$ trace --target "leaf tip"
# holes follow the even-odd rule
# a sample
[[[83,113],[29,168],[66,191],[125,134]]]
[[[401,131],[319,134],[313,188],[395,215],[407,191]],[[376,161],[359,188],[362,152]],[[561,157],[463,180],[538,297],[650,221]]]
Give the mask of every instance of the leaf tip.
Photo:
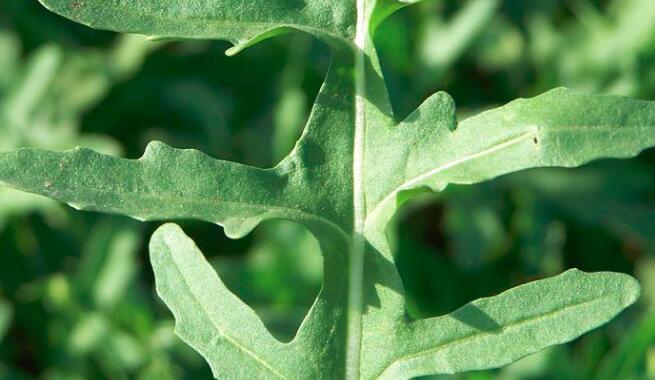
[[[223,226],[225,234],[228,238],[233,239],[240,239],[246,236],[254,230],[261,221],[261,219],[255,218],[249,218],[244,220],[230,220],[226,222]]]
[[[618,273],[616,275],[621,277],[622,281],[623,295],[623,304],[627,307],[637,302],[641,295],[642,288],[638,280],[631,276],[626,274]]]
[[[225,51],[225,55],[229,57],[232,57],[236,55],[241,52],[245,48],[241,45],[235,45],[229,48]]]
[[[167,223],[156,229],[151,238],[149,248],[151,255],[158,251],[161,245],[169,245],[168,240],[174,237],[179,236],[186,236],[182,230],[177,224],[173,223]]]
[[[625,273],[609,272],[596,272],[590,273],[576,269],[570,269],[565,273],[571,276],[586,276],[590,278],[605,278],[603,287],[606,292],[613,293],[624,309],[635,303],[640,297],[642,288],[637,279]]]
[[[161,226],[154,232],[153,236],[163,236],[182,232],[182,230],[180,226],[174,223],[166,223]]]

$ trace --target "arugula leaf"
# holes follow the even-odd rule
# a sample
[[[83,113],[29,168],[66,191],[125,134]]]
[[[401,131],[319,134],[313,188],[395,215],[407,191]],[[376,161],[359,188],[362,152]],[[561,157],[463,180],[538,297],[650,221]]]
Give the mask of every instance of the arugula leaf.
[[[205,0],[193,3],[170,0],[141,0],[108,4],[102,0],[41,0],[42,4],[52,11],[94,28],[113,30],[121,32],[145,34],[152,37],[163,38],[225,39],[238,46],[229,52],[233,54],[244,48],[262,40],[292,30],[299,30],[329,38],[346,39],[353,35],[354,14],[352,1],[340,0],[326,2],[319,0],[277,0],[262,4],[237,0]]]
[[[383,167],[386,173],[375,172],[367,179],[376,193],[367,192],[371,219],[385,212],[393,212],[395,196],[402,191],[427,185],[438,192],[450,184],[470,184],[488,180],[500,175],[533,167],[558,166],[573,167],[601,157],[632,157],[644,148],[655,144],[655,129],[652,125],[655,109],[654,103],[618,97],[585,95],[561,88],[532,99],[518,100],[498,109],[485,112],[462,122],[458,127],[455,123],[454,102],[444,93],[437,94],[427,100],[399,126],[374,135],[369,152],[379,162],[383,150],[389,161]],[[403,146],[393,153],[382,143],[386,140],[403,142]],[[374,185],[382,175],[384,187]]]
[[[559,88],[535,98],[520,100],[457,123],[454,101],[445,93],[434,94],[403,122],[395,123],[372,39],[377,24],[408,2],[356,0],[326,3],[270,1],[257,5],[211,0],[189,4],[162,0],[121,2],[42,0],[45,5],[68,17],[98,27],[164,37],[228,39],[236,45],[229,54],[289,28],[311,33],[330,44],[334,58],[307,125],[293,152],[272,169],[262,169],[214,159],[194,150],[179,150],[153,142],[140,160],[115,159],[83,148],[59,153],[32,148],[0,154],[0,182],[22,190],[45,195],[82,209],[119,213],[145,220],[192,218],[224,225],[227,236],[240,238],[265,219],[286,219],[305,225],[318,239],[324,254],[324,286],[293,341],[285,345],[272,337],[256,314],[227,289],[190,239],[173,225],[164,226],[152,238],[151,255],[159,292],[176,315],[179,335],[204,355],[217,376],[235,378],[405,378],[418,375],[498,367],[554,344],[566,342],[606,322],[637,299],[638,285],[630,277],[612,273],[590,274],[575,271],[517,288],[496,297],[476,301],[445,317],[414,321],[407,315],[402,283],[384,231],[397,208],[423,187],[438,191],[451,184],[472,184],[530,167],[553,166],[573,167],[601,157],[628,158],[655,144],[655,103],[618,97],[585,95]]]
[[[374,339],[379,344],[362,346],[371,358],[390,357],[385,361],[365,361],[362,378],[405,378],[429,374],[442,374],[490,368],[509,363],[554,344],[563,343],[612,318],[621,310],[635,301],[639,293],[639,284],[630,276],[612,273],[588,274],[575,269],[561,275],[520,286],[494,297],[477,300],[446,316],[416,321],[396,321],[395,332],[390,333],[389,326],[377,326]],[[314,361],[312,354],[334,331],[313,331],[299,336],[286,346],[274,339],[266,330],[253,311],[226,288],[194,243],[175,225],[169,224],[160,228],[153,237],[150,248],[153,267],[158,280],[158,292],[176,316],[178,334],[206,357],[216,376],[239,377],[301,378],[312,377],[327,378],[341,373],[342,368],[331,368],[332,362]]]
[[[570,270],[558,276],[520,286],[494,297],[479,299],[446,316],[413,322],[408,327],[407,336],[400,338],[404,343],[397,358],[376,378],[391,378],[417,376],[436,373],[452,373],[491,368],[510,363],[530,353],[537,352],[548,346],[566,342],[584,330],[606,322],[615,316],[617,311],[634,303],[639,294],[639,284],[628,275],[612,273],[599,273],[589,274],[576,270]]]

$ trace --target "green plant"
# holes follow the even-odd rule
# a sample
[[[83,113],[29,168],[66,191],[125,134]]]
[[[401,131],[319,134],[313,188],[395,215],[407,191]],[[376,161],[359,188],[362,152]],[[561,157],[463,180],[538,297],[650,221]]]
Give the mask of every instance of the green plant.
[[[372,40],[376,27],[390,15],[413,1],[378,0],[296,1],[270,0],[263,4],[213,0],[183,4],[169,0],[118,2],[95,0],[41,0],[51,10],[93,27],[167,38],[220,38],[235,43],[227,54],[233,54],[264,39],[294,29],[312,34],[330,46],[334,58],[305,130],[292,152],[272,169],[261,169],[214,159],[194,150],[179,150],[155,141],[140,160],[117,159],[82,148],[60,153],[32,148],[0,154],[0,181],[12,187],[52,197],[80,209],[120,213],[144,220],[191,218],[221,224],[229,237],[241,238],[266,219],[286,219],[306,226],[318,240],[324,255],[323,288],[292,342],[274,339],[255,313],[226,288],[191,240],[176,225],[163,225],[152,238],[150,250],[159,293],[176,315],[178,335],[204,355],[218,378],[399,378],[498,367],[555,344],[566,342],[604,323],[636,300],[640,288],[632,277],[614,273],[585,273],[573,270],[550,279],[532,282],[494,297],[477,300],[446,316],[415,320],[406,311],[403,286],[384,230],[400,205],[426,189],[440,191],[450,184],[472,184],[526,168],[546,166],[574,167],[600,157],[629,158],[655,143],[655,103],[616,97],[585,95],[561,88],[532,99],[520,100],[457,123],[454,101],[445,93],[434,94],[401,123],[395,122]]]
[[[5,302],[4,300],[0,300],[0,340],[2,340],[10,323],[12,311],[10,305]]]

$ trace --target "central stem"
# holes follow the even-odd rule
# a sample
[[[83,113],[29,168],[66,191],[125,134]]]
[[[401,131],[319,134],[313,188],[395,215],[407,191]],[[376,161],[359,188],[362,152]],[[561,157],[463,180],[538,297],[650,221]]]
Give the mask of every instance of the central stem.
[[[346,365],[346,379],[351,380],[360,379],[360,367],[362,338],[363,294],[363,278],[365,247],[366,243],[364,233],[366,214],[366,206],[363,169],[365,137],[367,120],[366,111],[366,45],[369,40],[368,31],[368,12],[366,0],[357,0],[357,21],[354,52],[355,74],[355,102],[354,106],[355,120],[353,163],[353,196],[354,226],[349,266],[347,354]]]

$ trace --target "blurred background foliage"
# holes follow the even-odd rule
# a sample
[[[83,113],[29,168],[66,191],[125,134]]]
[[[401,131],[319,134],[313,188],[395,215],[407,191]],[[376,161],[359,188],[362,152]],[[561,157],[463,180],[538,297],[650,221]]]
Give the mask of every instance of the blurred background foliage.
[[[230,59],[223,55],[227,43],[157,41],[90,30],[48,13],[34,0],[0,0],[0,150],[29,146],[64,149],[80,145],[131,158],[139,157],[148,141],[158,139],[178,147],[194,147],[216,157],[269,167],[290,151],[302,128],[330,61],[328,49],[304,35],[293,34],[269,41]],[[514,174],[478,186],[450,188],[440,194],[423,194],[403,208],[389,229],[408,296],[410,313],[419,318],[447,313],[475,298],[491,295],[525,282],[556,274],[571,266],[590,271],[611,270],[634,274],[645,285],[641,302],[608,325],[572,343],[537,354],[504,369],[435,378],[477,380],[600,379],[655,379],[655,151],[651,150],[630,161],[599,161],[577,170],[543,169]],[[158,223],[140,223],[121,217],[79,212],[38,197],[0,188],[0,379],[209,379],[211,373],[200,357],[174,337],[172,317],[156,297],[147,256],[147,240]],[[560,85],[586,92],[619,94],[655,100],[655,2],[651,0],[473,0],[461,1],[431,0],[403,11],[386,22],[376,37],[394,108],[401,119],[435,90],[449,91],[458,102],[461,118],[519,97],[531,96]],[[283,222],[266,223],[245,239],[233,241],[224,237],[220,228],[204,223],[181,221],[231,289],[254,308],[274,334],[283,340],[290,340],[321,286],[322,264],[317,242],[300,226]]]

